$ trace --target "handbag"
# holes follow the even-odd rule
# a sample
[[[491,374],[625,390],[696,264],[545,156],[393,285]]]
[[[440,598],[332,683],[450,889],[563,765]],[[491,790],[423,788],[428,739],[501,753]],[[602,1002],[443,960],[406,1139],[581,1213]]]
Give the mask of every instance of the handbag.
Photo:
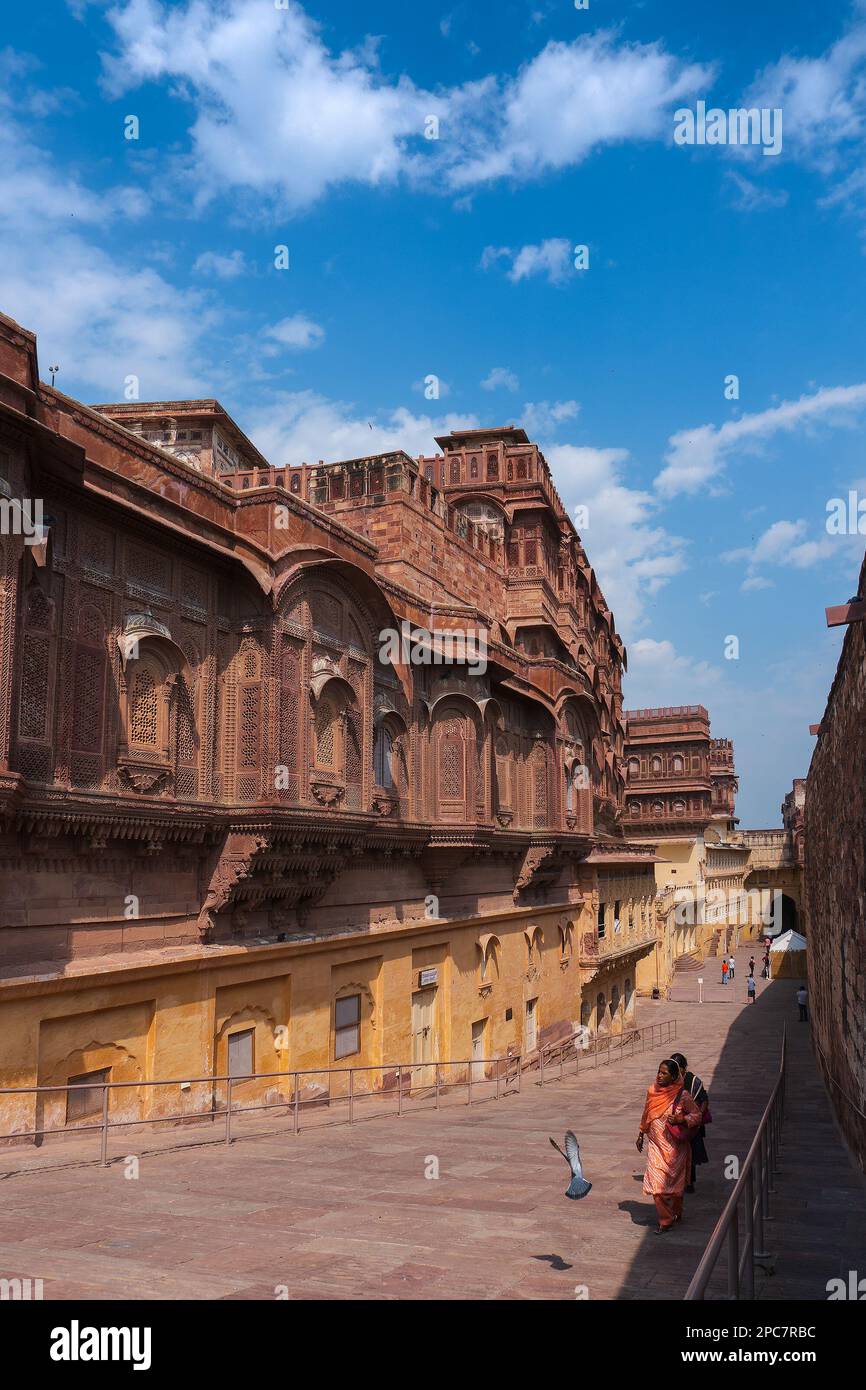
[[[674,1122],[667,1120],[665,1126],[665,1132],[668,1138],[676,1142],[681,1143],[690,1142],[692,1137],[691,1131],[688,1126],[682,1123]],[[675,1112],[685,1088],[681,1087],[676,1097],[670,1112],[672,1114]]]

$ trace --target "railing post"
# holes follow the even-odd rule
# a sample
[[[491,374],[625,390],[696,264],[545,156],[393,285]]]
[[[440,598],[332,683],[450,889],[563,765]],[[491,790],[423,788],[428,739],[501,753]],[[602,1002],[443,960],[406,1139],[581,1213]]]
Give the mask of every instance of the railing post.
[[[518,1095],[521,1091],[522,1081],[522,1054],[517,1054],[517,1085]]]
[[[226,1116],[225,1139],[226,1146],[231,1143],[231,1119],[232,1091],[233,1079],[229,1077],[227,1083],[227,1099]]]
[[[293,1110],[293,1124],[294,1134],[297,1135],[299,1131],[299,1074],[297,1071],[294,1075]]]
[[[438,1063],[436,1063],[434,1071],[435,1108],[439,1110],[440,1088],[440,1084]],[[498,1095],[498,1072],[497,1074],[497,1097]]]
[[[349,1072],[348,1110],[350,1125],[353,1124],[354,1080],[354,1069],[350,1067]]]
[[[472,1062],[470,1061],[467,1074],[468,1078],[467,1085],[467,1105],[471,1106],[472,1100]]]
[[[108,1157],[107,1153],[108,1137],[108,1097],[109,1087],[108,1083],[103,1083],[102,1110],[101,1154],[101,1166],[108,1166]]]
[[[739,1245],[738,1210],[735,1205],[732,1213],[727,1235],[728,1289],[728,1297],[736,1302],[739,1298]]]
[[[398,1065],[397,1070],[398,1112],[397,1110],[398,1116],[402,1116],[402,1070],[400,1065]]]
[[[745,1299],[754,1300],[754,1268],[755,1248],[754,1237],[755,1233],[754,1210],[754,1167],[748,1172],[745,1188],[745,1244],[748,1254],[745,1270]]]
[[[756,1160],[757,1166],[757,1189],[756,1200],[754,1204],[754,1235],[753,1258],[762,1259],[767,1257],[764,1238],[764,1218],[768,1211],[768,1200],[765,1179],[765,1153],[764,1140],[762,1135]]]
[[[543,1086],[544,1082],[544,1053],[543,1049],[539,1049],[539,1084]]]
[[[495,1097],[498,1101],[500,1098],[500,1070],[497,1059],[495,1066],[496,1093]]]

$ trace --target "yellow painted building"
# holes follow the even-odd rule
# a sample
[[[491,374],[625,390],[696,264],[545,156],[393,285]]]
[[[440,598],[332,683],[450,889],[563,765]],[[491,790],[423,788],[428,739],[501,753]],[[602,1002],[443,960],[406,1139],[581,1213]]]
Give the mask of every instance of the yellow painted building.
[[[452,1076],[490,1074],[491,1059],[521,1058],[523,1065],[536,1061],[542,1035],[555,1020],[561,1036],[583,1024],[590,1033],[618,1033],[634,1019],[636,958],[650,948],[652,901],[647,870],[599,872],[600,888],[580,904],[540,906],[467,919],[378,930],[362,938],[258,946],[255,952],[227,945],[174,953],[174,958],[89,961],[51,980],[27,978],[0,986],[4,1026],[3,1084],[10,1087],[59,1086],[87,1076],[80,1095],[63,1091],[0,1096],[0,1132],[22,1134],[98,1122],[101,1109],[100,1079],[111,1082],[110,1120],[198,1116],[225,1106],[227,1075],[257,1075],[255,1081],[233,1081],[232,1105],[300,1100],[344,1093],[345,1078],[326,1074],[334,1069],[361,1068],[352,1081],[357,1092],[395,1087],[397,1065],[404,1067],[403,1088],[431,1085],[430,1063],[459,1064]],[[166,1085],[116,1084],[166,1080]]]

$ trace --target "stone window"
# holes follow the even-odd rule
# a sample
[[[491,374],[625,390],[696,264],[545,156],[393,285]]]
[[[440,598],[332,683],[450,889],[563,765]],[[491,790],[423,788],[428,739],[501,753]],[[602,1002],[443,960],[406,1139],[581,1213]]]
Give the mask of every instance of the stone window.
[[[392,767],[393,738],[389,730],[381,723],[377,729],[374,748],[374,772],[376,784],[386,790],[394,789],[394,781]]]
[[[249,1077],[253,1075],[255,1070],[254,1061],[254,1029],[251,1028],[229,1034],[227,1042],[228,1065],[227,1069],[229,1077]]]
[[[603,901],[598,904],[597,917],[597,930],[599,939],[604,939],[606,932],[606,905]]]
[[[330,700],[323,698],[316,704],[314,723],[315,747],[315,762],[319,767],[335,769],[338,762],[338,720],[336,712]]]
[[[360,1053],[361,997],[359,993],[338,998],[335,1002],[335,1032],[334,1055],[336,1060]]]
[[[110,1080],[111,1068],[106,1068],[68,1077],[68,1085],[77,1089],[67,1091],[66,1112],[66,1124],[73,1123],[80,1120],[91,1120],[101,1115],[103,1108],[103,1088]]]

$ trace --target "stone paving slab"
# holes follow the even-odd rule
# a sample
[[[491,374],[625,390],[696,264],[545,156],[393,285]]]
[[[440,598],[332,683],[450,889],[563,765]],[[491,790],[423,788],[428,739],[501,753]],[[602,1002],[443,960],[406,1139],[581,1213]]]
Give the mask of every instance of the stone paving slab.
[[[122,1163],[38,1171],[0,1178],[0,1276],[43,1278],[46,1299],[272,1299],[282,1285],[293,1299],[572,1299],[584,1284],[591,1298],[681,1299],[731,1187],[724,1170],[727,1156],[744,1157],[776,1076],[783,1020],[789,1021],[791,1072],[788,1124],[775,1220],[770,1227],[777,1272],[760,1282],[760,1297],[826,1297],[826,1280],[849,1267],[866,1230],[865,1189],[839,1146],[804,1027],[798,1035],[792,982],[760,983],[758,1003],[745,1003],[745,951],[735,983],[724,987],[704,971],[704,1004],[699,1004],[695,972],[676,977],[671,1001],[640,1001],[638,1025],[675,1018],[678,1038],[666,1048],[684,1052],[710,1088],[715,1121],[707,1133],[711,1162],[699,1170],[697,1194],[687,1196],[684,1224],[662,1240],[654,1236],[654,1208],[642,1191],[643,1161],[633,1147],[644,1096],[664,1048],[538,1084],[525,1076],[521,1093],[478,1105],[419,1109],[350,1127],[314,1126],[295,1137],[289,1126],[235,1144],[169,1149],[142,1157],[139,1180],[126,1179]],[[592,1193],[578,1204],[564,1198],[569,1170],[547,1141],[576,1131]],[[439,1161],[439,1179],[423,1176],[431,1155]]]

